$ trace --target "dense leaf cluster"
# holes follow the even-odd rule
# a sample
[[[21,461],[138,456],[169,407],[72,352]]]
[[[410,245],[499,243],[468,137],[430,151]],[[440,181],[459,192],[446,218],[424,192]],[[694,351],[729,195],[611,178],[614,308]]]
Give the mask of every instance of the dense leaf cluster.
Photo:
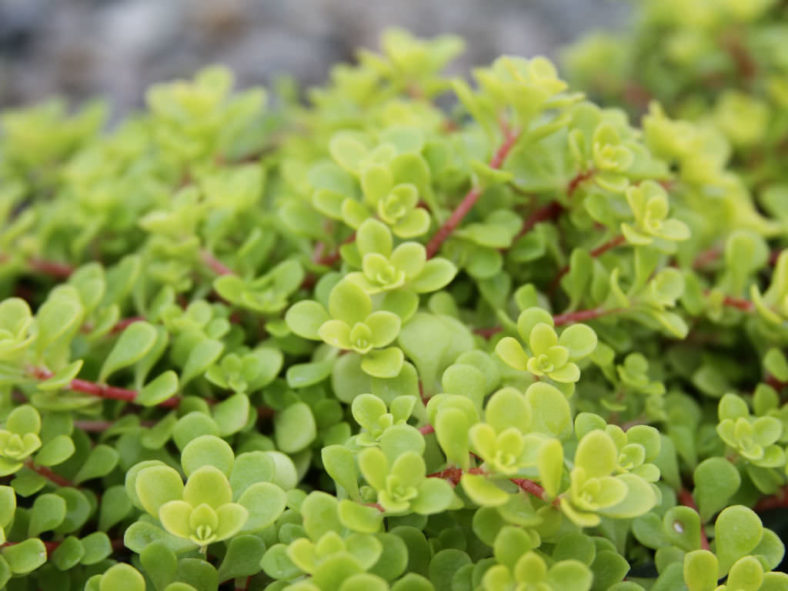
[[[748,180],[729,170],[727,143],[705,125],[670,118],[656,104],[636,129],[621,110],[600,108],[569,88],[547,59],[505,57],[473,72],[473,83],[440,74],[462,45],[454,37],[423,41],[396,30],[383,37],[382,53],[360,52],[358,65],[335,67],[329,84],[300,101],[283,85],[268,108],[262,89],[234,93],[231,74],[219,67],[148,91],[147,110],[104,133],[100,106],[69,115],[56,103],[3,114],[0,126],[0,583],[10,590],[211,591],[221,588],[309,591],[550,590],[775,590],[788,588],[788,576],[771,571],[782,561],[784,546],[752,510],[775,502],[786,482],[788,360],[788,221],[773,208],[757,206]]]

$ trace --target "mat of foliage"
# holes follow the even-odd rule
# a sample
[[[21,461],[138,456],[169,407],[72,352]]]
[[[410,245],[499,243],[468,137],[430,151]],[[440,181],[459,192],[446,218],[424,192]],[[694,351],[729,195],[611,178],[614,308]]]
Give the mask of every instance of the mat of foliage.
[[[284,82],[267,99],[263,89],[234,92],[231,74],[219,67],[148,90],[146,110],[106,132],[101,104],[71,114],[55,101],[0,117],[0,582],[12,591],[372,590],[739,591],[788,589],[788,576],[772,571],[784,555],[783,543],[761,521],[757,511],[784,503],[788,414],[780,396],[788,393],[788,222],[753,200],[749,183],[727,168],[726,138],[703,124],[671,119],[656,104],[636,129],[621,110],[600,108],[566,85],[545,58],[502,57],[465,80],[443,77],[442,68],[462,47],[454,37],[423,41],[394,30],[383,37],[381,53],[360,52],[358,65],[335,67],[329,84],[303,96]]]

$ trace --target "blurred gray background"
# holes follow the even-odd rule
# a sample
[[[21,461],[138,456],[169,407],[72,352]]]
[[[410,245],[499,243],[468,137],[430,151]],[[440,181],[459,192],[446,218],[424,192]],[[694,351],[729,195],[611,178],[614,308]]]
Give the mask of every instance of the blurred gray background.
[[[487,63],[502,53],[530,56],[540,54],[555,57],[557,49],[594,28],[620,27],[627,22],[628,6],[620,0],[0,0],[0,108],[30,103],[57,94],[76,102],[97,95],[110,100],[116,115],[142,104],[144,89],[153,82],[190,75],[201,66],[220,62],[233,68],[243,86],[268,82],[281,73],[288,73],[306,85],[322,83],[332,62],[351,59],[357,46],[377,47],[380,31],[389,26],[402,26],[423,37],[449,32],[462,35],[467,41],[467,53],[455,64],[456,71]]]

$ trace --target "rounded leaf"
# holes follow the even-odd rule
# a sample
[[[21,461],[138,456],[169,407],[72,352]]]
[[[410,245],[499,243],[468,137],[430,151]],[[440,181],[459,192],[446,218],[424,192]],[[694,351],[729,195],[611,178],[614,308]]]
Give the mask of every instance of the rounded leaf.
[[[571,360],[576,360],[589,356],[595,349],[597,344],[597,337],[595,332],[588,326],[581,324],[574,324],[563,331],[559,339],[559,344],[569,350]]]

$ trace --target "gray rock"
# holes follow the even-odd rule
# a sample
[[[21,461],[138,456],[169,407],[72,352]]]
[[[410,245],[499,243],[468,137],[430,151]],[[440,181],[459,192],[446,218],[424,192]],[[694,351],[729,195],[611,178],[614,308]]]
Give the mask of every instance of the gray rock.
[[[58,93],[75,102],[93,96],[103,96],[113,104],[118,114],[142,104],[145,87],[156,81],[189,76],[205,64],[222,63],[232,67],[243,85],[265,84],[284,72],[309,85],[323,82],[333,62],[352,59],[356,47],[377,47],[380,33],[389,26],[401,26],[425,37],[454,32],[467,40],[467,52],[452,67],[454,72],[463,72],[474,66],[485,64],[501,54],[556,56],[556,49],[592,28],[624,22],[627,6],[607,0],[59,0],[0,0],[0,107],[30,103]]]

